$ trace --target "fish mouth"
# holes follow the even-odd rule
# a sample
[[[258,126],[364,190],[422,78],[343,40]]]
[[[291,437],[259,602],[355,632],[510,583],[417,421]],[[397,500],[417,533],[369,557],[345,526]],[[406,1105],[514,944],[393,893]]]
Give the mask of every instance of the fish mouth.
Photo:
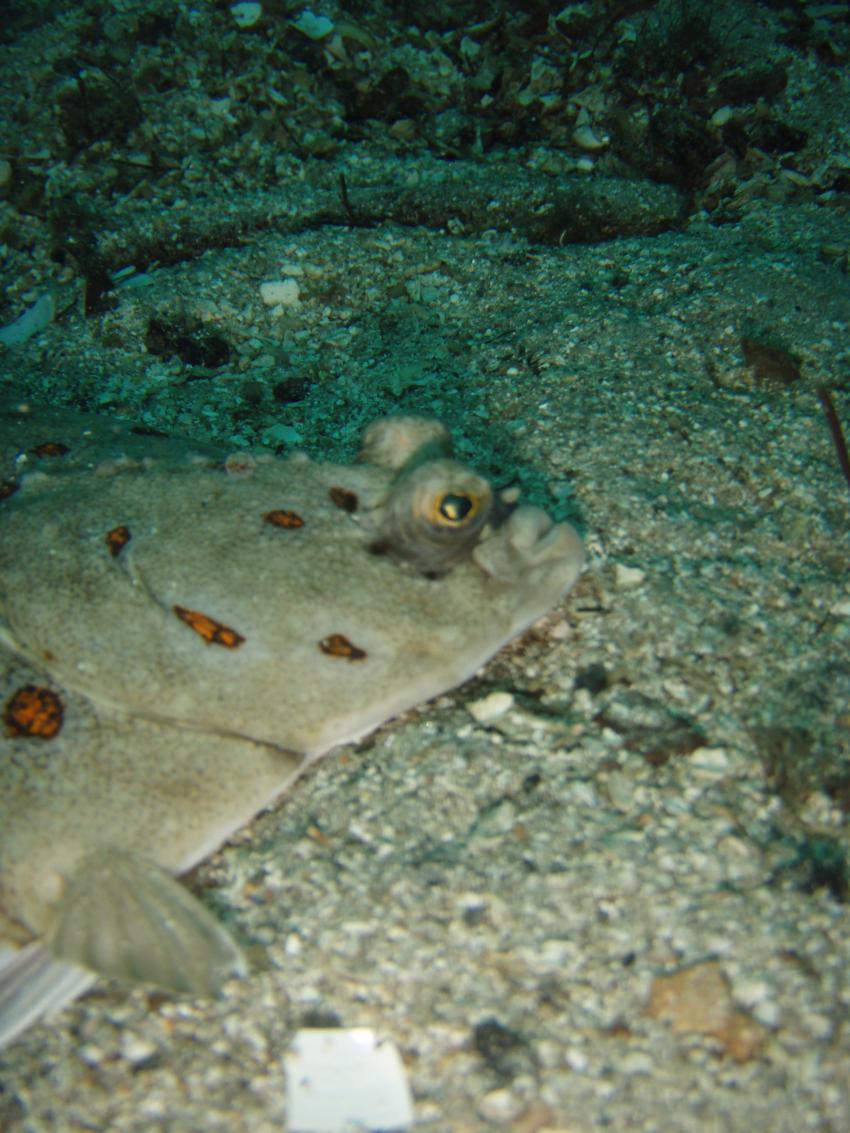
[[[478,567],[491,577],[506,584],[518,584],[535,576],[542,577],[549,573],[555,588],[566,590],[576,579],[584,562],[584,547],[578,532],[568,523],[555,524],[543,510],[532,506],[513,506],[500,525],[482,539],[472,552],[472,559]]]

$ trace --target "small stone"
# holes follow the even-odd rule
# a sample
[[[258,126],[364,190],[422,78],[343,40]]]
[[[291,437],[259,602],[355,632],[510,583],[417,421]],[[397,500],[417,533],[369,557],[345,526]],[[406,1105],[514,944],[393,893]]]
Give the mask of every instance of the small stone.
[[[597,133],[592,125],[587,124],[576,127],[572,133],[572,140],[575,145],[584,150],[590,152],[595,152],[604,148],[608,145],[610,140],[607,134],[601,133]]]
[[[510,693],[502,691],[496,691],[478,700],[467,703],[465,707],[477,722],[481,724],[491,723],[504,715],[514,706],[515,700],[514,696]]]
[[[478,1112],[484,1119],[499,1124],[506,1124],[517,1119],[523,1111],[524,1105],[523,1101],[515,1096],[509,1089],[496,1089],[483,1096],[479,1104]]]
[[[758,979],[736,981],[735,990],[736,998],[751,1010],[766,1000],[770,994],[770,987],[766,981]]]
[[[319,40],[326,38],[334,30],[334,24],[331,19],[323,15],[316,15],[309,9],[305,9],[291,22],[291,26],[295,28],[310,39]]]
[[[129,1034],[124,1038],[121,1048],[122,1057],[132,1066],[137,1068],[155,1059],[158,1053],[158,1049],[154,1043],[142,1037]]]
[[[260,285],[261,299],[266,306],[273,307],[290,307],[296,305],[300,299],[300,288],[296,279],[290,277],[285,279],[265,282]]]
[[[634,804],[634,782],[631,777],[620,771],[613,771],[607,775],[604,784],[604,790],[610,802],[615,809],[621,812],[628,812]]]
[[[706,777],[722,776],[728,771],[729,763],[729,757],[727,752],[721,748],[699,747],[692,753],[691,760],[694,770]]]
[[[615,574],[614,585],[617,590],[628,590],[633,589],[641,585],[646,577],[646,572],[642,569],[630,567],[623,564],[617,563],[615,567]]]
[[[632,1051],[624,1056],[619,1063],[619,1069],[625,1074],[632,1076],[644,1076],[649,1075],[653,1072],[654,1064],[652,1059],[645,1051]]]
[[[77,1053],[79,1058],[87,1065],[95,1067],[101,1064],[104,1060],[106,1056],[103,1049],[92,1043],[86,1043],[78,1049]]]
[[[254,26],[258,23],[262,16],[262,5],[259,3],[246,1],[238,3],[231,6],[230,11],[235,23],[239,28],[246,29]]]
[[[711,126],[715,128],[721,128],[730,122],[733,116],[733,112],[730,106],[722,106],[714,112],[709,121]]]
[[[587,1055],[584,1051],[576,1047],[569,1047],[565,1052],[565,1060],[568,1067],[576,1073],[583,1073],[588,1070],[589,1062]]]

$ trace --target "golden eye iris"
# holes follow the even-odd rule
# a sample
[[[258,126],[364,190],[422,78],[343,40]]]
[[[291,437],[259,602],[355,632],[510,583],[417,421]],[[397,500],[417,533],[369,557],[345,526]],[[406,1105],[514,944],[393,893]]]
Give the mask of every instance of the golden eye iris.
[[[472,517],[477,510],[477,503],[471,496],[449,493],[436,500],[437,522],[444,522],[454,525],[462,524]]]

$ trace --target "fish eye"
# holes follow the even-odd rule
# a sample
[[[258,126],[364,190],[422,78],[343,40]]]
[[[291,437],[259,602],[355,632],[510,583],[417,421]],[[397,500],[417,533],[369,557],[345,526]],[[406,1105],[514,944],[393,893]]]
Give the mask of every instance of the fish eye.
[[[478,509],[478,502],[470,495],[454,493],[446,493],[436,501],[436,522],[454,525],[460,525],[467,521]]]
[[[402,471],[391,486],[384,513],[374,531],[371,546],[385,549],[391,557],[414,564],[424,574],[431,572],[437,576],[445,573],[470,555],[485,526],[492,507],[492,490],[487,480],[458,462],[443,458],[430,460]]]

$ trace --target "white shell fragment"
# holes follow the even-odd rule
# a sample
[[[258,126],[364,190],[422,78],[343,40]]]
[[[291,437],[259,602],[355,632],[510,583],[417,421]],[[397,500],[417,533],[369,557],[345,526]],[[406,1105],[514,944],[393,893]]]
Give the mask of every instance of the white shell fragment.
[[[288,1133],[341,1133],[349,1129],[366,1130],[370,1133],[386,1133],[408,1129],[413,1119],[411,1093],[399,1052],[393,1042],[377,1038],[372,1030],[365,1028],[347,1029],[305,1029],[298,1032],[285,1061]]]

